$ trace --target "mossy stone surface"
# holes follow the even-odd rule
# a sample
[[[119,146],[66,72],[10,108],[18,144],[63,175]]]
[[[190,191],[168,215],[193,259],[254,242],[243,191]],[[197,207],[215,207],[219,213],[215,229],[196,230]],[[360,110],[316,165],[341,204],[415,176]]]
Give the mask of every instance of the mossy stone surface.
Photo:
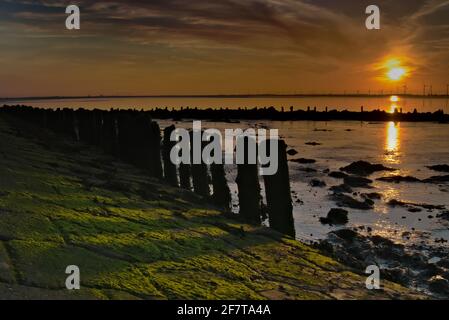
[[[76,144],[16,119],[0,113],[0,299],[51,299],[364,299],[421,298],[417,294],[396,284],[383,281],[384,291],[370,291],[365,288],[365,277],[357,274],[311,247],[266,228],[250,226],[229,218],[214,207],[202,203],[199,197],[187,191],[171,187],[150,178],[138,170],[87,146]],[[65,289],[65,270],[68,265],[78,265],[81,273],[81,290],[71,291]]]

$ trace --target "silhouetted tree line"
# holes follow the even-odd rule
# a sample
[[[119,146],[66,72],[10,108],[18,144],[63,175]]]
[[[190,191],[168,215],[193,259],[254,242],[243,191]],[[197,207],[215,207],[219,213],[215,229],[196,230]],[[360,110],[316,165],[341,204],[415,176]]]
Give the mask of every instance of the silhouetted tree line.
[[[105,111],[101,110],[45,109],[22,106],[4,106],[0,111],[8,113],[74,140],[95,146],[107,153],[146,172],[150,177],[164,181],[171,186],[178,187],[194,192],[228,213],[232,212],[231,193],[226,178],[223,164],[182,164],[177,166],[170,160],[170,152],[176,143],[170,140],[171,133],[176,129],[174,125],[164,128],[162,137],[158,123],[152,120],[151,112],[131,110],[115,110]],[[281,140],[278,145],[278,172],[272,176],[264,176],[264,183],[267,202],[265,206],[262,200],[258,164],[243,164],[237,166],[238,174],[236,181],[238,188],[239,210],[239,217],[249,224],[260,225],[268,215],[270,227],[282,233],[295,237],[289,175],[285,142]],[[249,137],[245,137],[245,152],[248,152]],[[210,142],[203,142],[203,148]]]

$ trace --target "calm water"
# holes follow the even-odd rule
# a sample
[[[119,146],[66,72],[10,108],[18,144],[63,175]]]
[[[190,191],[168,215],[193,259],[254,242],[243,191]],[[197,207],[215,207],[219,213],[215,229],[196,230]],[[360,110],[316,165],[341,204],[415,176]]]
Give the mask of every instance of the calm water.
[[[419,112],[433,112],[439,109],[443,109],[445,113],[449,113],[449,103],[448,99],[442,98],[399,98],[399,101],[394,101],[389,97],[318,97],[298,97],[238,98],[180,98],[173,97],[169,98],[139,98],[85,99],[37,100],[24,100],[4,101],[0,100],[0,104],[22,104],[46,108],[55,108],[62,107],[94,109],[127,108],[147,109],[158,108],[166,108],[196,107],[201,109],[212,108],[226,108],[235,109],[239,108],[268,107],[272,106],[280,109],[283,107],[287,109],[292,106],[296,109],[307,109],[309,106],[318,110],[323,110],[327,107],[330,109],[342,110],[359,111],[362,105],[366,111],[377,109],[389,111],[395,108],[402,108],[404,112],[412,111],[416,108]]]
[[[292,188],[297,194],[302,203],[297,202],[294,197],[294,214],[297,237],[303,240],[315,240],[325,238],[328,232],[336,228],[321,225],[318,217],[324,217],[331,208],[335,208],[336,204],[329,198],[329,187],[341,184],[343,181],[328,177],[323,171],[327,169],[334,171],[355,161],[364,160],[374,163],[380,163],[399,170],[395,172],[384,172],[372,175],[371,179],[394,174],[414,176],[418,178],[426,178],[440,174],[425,168],[430,165],[449,163],[449,125],[433,123],[366,123],[348,121],[314,122],[247,121],[237,124],[203,122],[203,127],[223,129],[232,128],[266,127],[279,129],[280,134],[290,146],[300,153],[292,158],[308,158],[318,160],[314,165],[302,165],[290,162],[290,171]],[[443,205],[449,210],[449,185],[410,183],[393,184],[375,181],[372,189],[353,189],[362,192],[380,192],[384,198],[376,202],[374,210],[365,211],[349,209],[350,227],[371,227],[375,233],[405,244],[417,244],[423,241],[430,245],[441,245],[435,243],[435,238],[449,240],[449,222],[434,217],[441,211],[412,213],[401,207],[392,208],[387,203],[391,198],[408,202]],[[236,167],[227,167],[227,175],[234,193],[236,189],[235,183]],[[326,182],[327,188],[312,188],[309,184],[315,177]],[[177,127],[192,127],[192,122],[178,122]],[[306,173],[300,169],[306,167],[316,169],[318,173]],[[321,146],[308,146],[305,142],[319,142]],[[404,232],[410,232],[411,240],[403,236]],[[172,122],[160,121],[163,127]],[[236,202],[236,192],[233,198]],[[435,218],[429,219],[429,214]]]

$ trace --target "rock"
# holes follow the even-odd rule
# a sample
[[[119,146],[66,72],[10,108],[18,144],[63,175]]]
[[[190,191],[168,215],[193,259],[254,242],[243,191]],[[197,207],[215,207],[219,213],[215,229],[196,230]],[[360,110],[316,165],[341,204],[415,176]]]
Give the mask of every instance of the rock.
[[[442,267],[446,269],[449,269],[449,259],[447,258],[443,258],[445,259],[442,259],[436,263],[438,265],[436,266]]]
[[[373,205],[365,200],[365,202],[362,202],[355,199],[350,196],[343,194],[335,194],[331,195],[331,197],[337,204],[338,206],[345,207],[362,210],[368,210],[373,209]]]
[[[440,218],[445,220],[449,220],[449,211],[446,211],[442,212],[443,213],[437,215],[437,218]]]
[[[349,176],[343,172],[337,171],[333,171],[328,174],[328,176],[338,179],[343,179]]]
[[[379,193],[374,192],[372,193],[362,193],[361,196],[366,199],[377,200],[378,200],[382,199],[382,195]]]
[[[329,190],[335,193],[352,193],[353,191],[351,187],[345,184],[343,184],[336,186],[332,186]]]
[[[298,153],[299,152],[294,149],[289,149],[287,152],[288,155],[293,156],[294,156],[298,154]]]
[[[391,268],[382,270],[382,274],[384,274],[385,278],[386,278],[391,281],[398,283],[406,283],[407,281],[407,273],[405,269],[397,267],[398,268]]]
[[[314,180],[311,180],[309,184],[313,187],[317,187],[321,188],[326,187],[326,183],[323,181],[316,179],[312,179]]]
[[[418,207],[423,208],[429,210],[444,210],[446,206],[442,205],[434,205],[422,203],[423,204],[418,203],[406,202],[394,199],[391,199],[388,203],[388,205],[395,207],[395,206],[399,206],[413,210],[409,212],[421,212],[419,211],[414,211],[414,207]]]
[[[449,172],[449,165],[445,164],[441,165],[437,165],[431,166],[427,166],[427,168],[434,171],[443,172]]]
[[[422,209],[414,207],[410,207],[412,208],[408,208],[408,211],[412,213],[415,213],[422,212]]]
[[[320,218],[320,222],[323,224],[337,225],[341,225],[345,224],[349,222],[348,215],[348,211],[338,208],[334,208],[329,211],[326,218]]]
[[[355,241],[353,240],[358,237],[358,233],[350,229],[343,229],[332,232],[340,238],[349,242]]]
[[[298,158],[300,159],[294,159],[289,161],[301,164],[312,164],[316,163],[316,160],[312,159]]]
[[[309,142],[305,143],[305,145],[314,146],[318,146],[323,145],[321,143],[313,142]]]
[[[350,186],[351,187],[370,187],[369,184],[371,184],[373,181],[369,179],[361,177],[355,176],[348,176],[344,178],[344,182],[345,184]]]
[[[417,178],[410,176],[401,176],[397,175],[395,176],[391,176],[378,178],[378,179],[376,180],[385,182],[394,183],[408,182],[412,183],[417,182],[421,182],[421,180]]]
[[[365,176],[381,171],[395,171],[395,169],[386,167],[384,165],[380,164],[372,164],[368,162],[364,161],[358,161],[353,163],[348,166],[341,168],[340,170],[345,172],[358,175]]]
[[[449,281],[438,275],[433,277],[428,280],[428,284],[429,288],[433,293],[440,294],[448,295],[449,293]]]
[[[444,175],[446,176],[435,176],[422,180],[422,182],[427,183],[440,183],[449,182],[449,175]]]
[[[299,170],[297,171],[300,171],[308,173],[316,173],[317,171],[316,169],[305,167],[301,167],[297,169]]]

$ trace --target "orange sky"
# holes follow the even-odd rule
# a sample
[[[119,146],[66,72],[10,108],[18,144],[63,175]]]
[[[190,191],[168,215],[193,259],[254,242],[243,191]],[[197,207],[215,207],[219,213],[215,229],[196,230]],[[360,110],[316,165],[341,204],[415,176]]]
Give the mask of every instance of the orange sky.
[[[0,0],[0,97],[66,95],[215,94],[264,93],[333,93],[402,90],[406,84],[409,92],[422,93],[423,84],[432,85],[434,93],[445,93],[449,77],[449,0],[377,0],[382,12],[382,30],[369,32],[365,27],[365,8],[371,2],[363,0],[249,0],[245,1],[223,0],[218,1],[200,0],[189,2],[179,0],[129,1],[75,1],[81,8],[81,31],[69,31],[65,29],[65,1],[14,1]],[[385,76],[391,69],[391,61],[406,74],[398,81],[388,81]]]

